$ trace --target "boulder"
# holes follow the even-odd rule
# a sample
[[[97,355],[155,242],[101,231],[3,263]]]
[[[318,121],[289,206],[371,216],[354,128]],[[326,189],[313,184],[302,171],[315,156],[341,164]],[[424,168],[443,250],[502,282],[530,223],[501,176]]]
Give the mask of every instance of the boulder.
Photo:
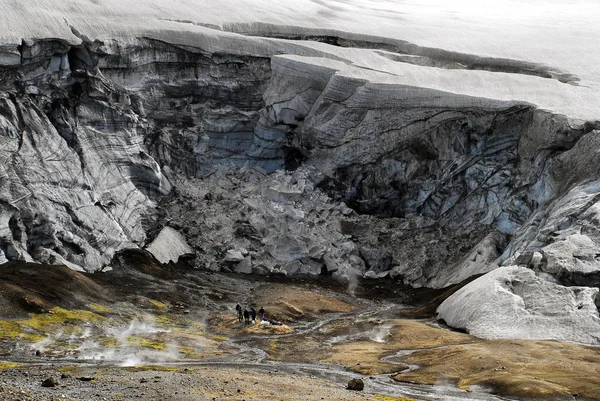
[[[244,260],[244,256],[241,250],[237,250],[231,249],[227,251],[225,256],[223,260],[225,262],[229,262],[236,263],[241,262]]]
[[[444,301],[437,309],[438,317],[452,327],[465,330],[474,336],[491,339],[503,338],[569,341],[593,345],[600,345],[600,321],[598,309],[595,302],[598,296],[598,288],[578,287],[566,287],[543,280],[535,275],[534,271],[518,266],[509,266],[499,268],[471,282]]]
[[[302,194],[302,190],[299,189],[293,186],[282,183],[278,183],[274,185],[265,189],[262,194],[265,198],[270,200],[274,202],[281,202],[297,200]]]
[[[252,272],[252,263],[251,256],[246,256],[245,258],[234,266],[234,271],[238,273],[249,274],[253,273]]]
[[[371,270],[364,273],[363,278],[373,280],[382,279],[390,276],[390,272],[388,271],[377,273]]]
[[[358,391],[362,391],[364,388],[364,383],[362,379],[359,378],[355,379],[352,379],[348,382],[347,387],[348,390]]]
[[[539,267],[540,270],[553,276],[559,281],[564,283],[594,286],[600,285],[600,262],[598,259],[598,246],[591,238],[586,235],[578,233],[574,233],[563,238],[544,247],[541,252],[542,258],[542,262]]]
[[[55,387],[59,385],[59,380],[54,377],[48,377],[42,381],[42,386],[45,387]]]
[[[340,266],[336,261],[336,260],[329,255],[325,255],[323,258],[325,265],[326,272],[327,274],[331,274],[339,271],[342,270]]]
[[[287,262],[305,258],[309,256],[309,251],[306,247],[302,239],[293,237],[288,235],[279,235],[281,236],[269,238],[270,245],[269,243],[268,251],[272,257],[280,261],[285,261]]]
[[[164,227],[155,240],[151,242],[146,249],[159,261],[164,264],[171,262],[176,263],[181,256],[194,253],[193,249],[188,244],[183,236],[176,230],[170,227]]]
[[[360,247],[360,255],[364,261],[367,268],[375,273],[385,272],[391,269],[393,260],[391,253],[387,251],[369,247]]]

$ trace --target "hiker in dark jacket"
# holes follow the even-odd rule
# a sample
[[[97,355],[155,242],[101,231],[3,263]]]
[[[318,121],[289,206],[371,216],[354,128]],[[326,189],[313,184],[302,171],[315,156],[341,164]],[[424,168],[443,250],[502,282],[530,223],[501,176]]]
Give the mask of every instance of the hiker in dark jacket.
[[[250,312],[252,319],[253,323],[256,319],[256,311],[254,307],[251,307]]]
[[[250,312],[249,314],[248,310],[244,310],[243,313],[244,320],[247,325],[251,324],[250,323]]]
[[[259,310],[260,319],[262,322],[265,318],[265,310],[261,305],[261,308]]]
[[[235,308],[236,309],[239,322],[242,322],[243,318],[242,309],[238,302]]]

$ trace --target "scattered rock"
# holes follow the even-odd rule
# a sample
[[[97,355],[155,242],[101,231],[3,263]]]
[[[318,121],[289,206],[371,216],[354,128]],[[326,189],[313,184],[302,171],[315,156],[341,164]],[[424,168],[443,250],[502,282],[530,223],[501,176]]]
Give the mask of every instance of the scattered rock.
[[[236,263],[240,262],[244,260],[244,256],[240,250],[228,250],[224,258],[224,262],[231,262]]]
[[[45,387],[55,387],[59,385],[59,380],[54,377],[48,377],[42,381],[42,386]]]
[[[251,256],[247,256],[235,266],[234,267],[234,271],[238,273],[247,274],[251,274],[252,272],[252,260]]]
[[[358,378],[359,379],[352,379],[348,382],[347,387],[348,390],[358,391],[362,391],[364,388],[364,383],[362,379]]]

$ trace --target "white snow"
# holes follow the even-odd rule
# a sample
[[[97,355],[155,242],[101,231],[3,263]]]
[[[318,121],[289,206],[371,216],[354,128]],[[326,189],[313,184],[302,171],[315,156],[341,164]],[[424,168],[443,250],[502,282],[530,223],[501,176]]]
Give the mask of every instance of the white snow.
[[[583,120],[600,120],[600,26],[595,19],[600,13],[600,2],[592,0],[529,0],[525,1],[505,0],[486,2],[471,0],[370,1],[364,0],[280,0],[276,2],[235,0],[97,0],[91,1],[43,0],[4,0],[0,12],[0,65],[18,62],[17,46],[23,38],[61,38],[78,44],[82,37],[90,40],[147,36],[171,42],[201,47],[209,51],[226,50],[231,52],[269,55],[280,54],[323,57],[344,62],[347,66],[342,73],[367,79],[371,81],[421,87],[485,98],[531,102],[542,108]],[[333,31],[403,40],[422,46],[486,57],[519,60],[546,66],[548,70],[571,74],[581,80],[575,86],[554,79],[520,74],[424,67],[390,60],[384,51],[343,48],[307,41],[289,41],[258,38],[223,32],[218,28],[262,34],[275,31],[301,35],[309,30],[321,30],[324,35]],[[311,63],[320,63],[318,59],[310,59]],[[76,28],[77,37],[70,28]]]

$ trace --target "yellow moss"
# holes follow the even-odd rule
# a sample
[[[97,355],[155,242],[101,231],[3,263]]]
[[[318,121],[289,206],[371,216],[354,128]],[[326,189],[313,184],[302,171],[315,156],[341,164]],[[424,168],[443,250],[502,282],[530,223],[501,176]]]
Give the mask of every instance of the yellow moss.
[[[93,311],[99,313],[110,313],[111,311],[110,309],[102,305],[94,303],[92,303],[87,306]]]
[[[162,350],[166,348],[167,344],[163,342],[157,341],[153,341],[149,340],[136,336],[131,336],[127,337],[126,341],[129,345],[142,347],[149,348],[157,350]]]
[[[20,340],[27,342],[34,343],[44,340],[46,337],[45,335],[30,333],[26,333],[21,335]]]
[[[183,354],[188,357],[195,359],[200,359],[204,357],[204,355],[199,352],[195,349],[190,347],[183,347],[179,346],[178,348],[179,352]]]
[[[131,335],[127,337],[125,341],[126,341],[128,345],[130,345],[134,346],[139,344],[141,340],[140,337],[132,335]]]
[[[12,339],[20,337],[22,333],[22,330],[20,325],[13,321],[0,321],[0,337],[4,338],[8,338]]]
[[[467,381],[463,380],[462,380],[457,383],[457,387],[461,389],[462,390],[467,391],[471,391],[470,386],[470,385]]]
[[[228,340],[228,337],[222,336],[213,336],[212,339],[216,341],[220,341],[223,342]]]
[[[96,322],[102,319],[102,316],[90,311],[82,310],[77,310],[71,311],[60,308],[54,308],[47,313],[30,314],[30,319],[9,321],[0,321],[0,338],[5,338],[14,339],[19,338],[24,341],[29,342],[35,342],[40,341],[45,338],[45,335],[53,331],[56,327],[60,327],[63,333],[68,336],[81,334],[84,330],[78,325],[84,322]]]
[[[90,311],[84,310],[74,310],[72,311],[57,307],[50,310],[49,313],[43,314],[30,314],[30,319],[26,320],[16,321],[16,323],[22,327],[28,327],[43,332],[47,331],[48,329],[58,325],[63,326],[68,323],[97,322],[103,319],[102,316]]]
[[[171,317],[162,315],[160,316],[155,316],[154,319],[157,324],[159,327],[164,328],[172,328],[170,327],[174,325],[173,319]]]
[[[374,396],[375,399],[383,401],[415,401],[414,399],[410,398],[399,397],[395,397],[384,395],[378,395]]]
[[[143,339],[139,341],[139,346],[156,350],[162,350],[166,348],[167,344],[163,342],[155,341],[151,341]]]
[[[0,362],[0,369],[7,369],[16,368],[21,366],[21,364],[13,362],[1,361]]]
[[[156,365],[142,365],[140,366],[125,367],[122,369],[129,371],[156,371],[175,372],[179,370],[179,368],[177,367],[168,367]]]
[[[62,328],[62,334],[66,336],[79,337],[84,334],[84,329],[78,325],[67,325]]]
[[[168,308],[166,304],[162,302],[156,300],[150,299],[149,302],[158,310],[162,312],[166,311]]]

